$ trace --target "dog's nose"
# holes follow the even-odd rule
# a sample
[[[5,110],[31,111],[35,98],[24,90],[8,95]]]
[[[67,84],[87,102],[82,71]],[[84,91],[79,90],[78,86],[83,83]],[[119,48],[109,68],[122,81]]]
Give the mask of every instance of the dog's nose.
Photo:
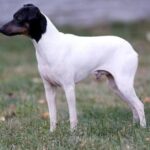
[[[3,35],[8,35],[7,31],[5,27],[6,26],[2,26],[0,29],[0,33],[5,34]]]
[[[0,33],[3,33],[3,27],[0,28]]]

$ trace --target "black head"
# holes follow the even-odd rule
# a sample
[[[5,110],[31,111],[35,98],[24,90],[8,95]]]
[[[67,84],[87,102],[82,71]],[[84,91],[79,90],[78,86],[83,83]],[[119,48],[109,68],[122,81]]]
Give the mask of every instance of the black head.
[[[34,39],[38,42],[40,39],[42,35],[42,34],[46,32],[46,28],[47,22],[45,16],[40,12],[39,8],[35,6],[32,4],[26,4],[14,14],[13,19],[13,20],[9,22],[0,28],[0,32],[8,36],[21,35],[26,35]]]

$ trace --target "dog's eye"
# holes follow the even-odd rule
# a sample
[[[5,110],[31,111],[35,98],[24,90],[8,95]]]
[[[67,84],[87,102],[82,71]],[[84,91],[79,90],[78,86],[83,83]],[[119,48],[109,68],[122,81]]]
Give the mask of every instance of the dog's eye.
[[[20,16],[14,16],[14,18],[18,23],[22,22],[22,17]]]
[[[15,19],[19,22],[21,22],[22,21],[22,17],[18,17]]]

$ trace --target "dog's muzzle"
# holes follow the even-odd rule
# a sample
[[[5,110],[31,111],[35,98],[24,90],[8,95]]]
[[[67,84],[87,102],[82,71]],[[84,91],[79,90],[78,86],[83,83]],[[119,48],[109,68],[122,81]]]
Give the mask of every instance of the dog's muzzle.
[[[1,27],[0,30],[1,33],[8,36],[12,36],[22,34],[27,34],[27,28],[23,26],[18,25],[14,20],[11,21]]]

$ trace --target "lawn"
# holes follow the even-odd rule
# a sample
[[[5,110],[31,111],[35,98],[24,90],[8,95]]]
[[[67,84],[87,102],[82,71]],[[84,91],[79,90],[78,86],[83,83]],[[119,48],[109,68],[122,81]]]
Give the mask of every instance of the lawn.
[[[143,23],[129,24],[116,23],[111,25],[100,26],[96,26],[92,28],[82,29],[75,29],[68,27],[60,29],[65,32],[71,32],[80,35],[107,35],[111,34],[120,36],[128,40],[133,46],[139,54],[139,66],[135,81],[136,90],[138,95],[145,104],[145,108],[147,123],[147,129],[142,129],[137,125],[132,126],[132,115],[127,105],[108,88],[105,77],[98,82],[91,77],[88,78],[76,86],[77,104],[79,123],[77,131],[71,133],[69,129],[69,125],[67,104],[62,90],[58,89],[57,99],[58,115],[58,129],[53,133],[49,133],[49,119],[45,114],[48,110],[45,99],[43,86],[38,73],[35,55],[35,51],[30,40],[24,37],[17,37],[9,38],[1,35],[0,38],[0,150],[82,150],[136,150],[148,150],[150,146],[150,42],[147,37],[148,32],[150,32],[150,23],[142,22]]]

